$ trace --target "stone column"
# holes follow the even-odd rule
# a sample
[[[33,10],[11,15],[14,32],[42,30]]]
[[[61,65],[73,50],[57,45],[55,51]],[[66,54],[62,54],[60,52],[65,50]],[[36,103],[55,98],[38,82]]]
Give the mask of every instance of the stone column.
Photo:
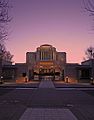
[[[53,50],[52,52],[52,61],[53,59]]]
[[[42,54],[40,50],[40,60],[42,60]]]
[[[42,60],[44,60],[44,52],[42,50]]]
[[[44,58],[45,61],[45,51],[43,52]]]
[[[42,59],[40,60],[43,60],[43,51],[41,51],[42,56],[41,57]]]

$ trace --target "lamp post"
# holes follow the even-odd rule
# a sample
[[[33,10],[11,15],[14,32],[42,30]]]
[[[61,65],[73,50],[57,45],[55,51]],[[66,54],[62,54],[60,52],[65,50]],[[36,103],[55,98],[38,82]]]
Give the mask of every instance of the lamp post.
[[[92,76],[91,79],[90,83],[93,85],[94,84],[94,80]]]
[[[68,81],[69,77],[67,75],[66,77],[66,83],[68,83]]]
[[[3,81],[3,76],[1,76],[0,79],[0,84],[4,83],[3,82],[2,79]]]

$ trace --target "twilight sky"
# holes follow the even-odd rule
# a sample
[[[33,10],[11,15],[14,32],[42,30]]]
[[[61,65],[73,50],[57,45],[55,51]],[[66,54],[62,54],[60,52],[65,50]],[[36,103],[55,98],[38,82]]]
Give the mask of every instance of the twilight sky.
[[[50,44],[57,48],[57,51],[63,51],[67,53],[67,62],[76,62],[80,63],[83,59],[84,55],[84,52],[87,47],[91,45],[94,46],[94,31],[92,31],[93,22],[92,19],[84,9],[82,2],[84,0],[11,0],[13,8],[11,12],[12,16],[13,16],[13,20],[10,24],[10,30],[9,41],[7,41],[7,49],[11,51],[11,52],[14,56],[13,60],[16,62],[25,62],[25,53],[29,51],[35,51],[37,47],[38,47],[43,44]]]

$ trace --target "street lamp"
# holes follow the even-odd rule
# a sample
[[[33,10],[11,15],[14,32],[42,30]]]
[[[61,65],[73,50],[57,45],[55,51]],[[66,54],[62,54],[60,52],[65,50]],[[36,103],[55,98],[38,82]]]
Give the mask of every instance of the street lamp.
[[[91,80],[90,82],[93,86],[94,82],[93,77],[91,77]]]
[[[2,79],[3,81],[3,76],[1,76],[0,83],[1,85],[3,82]]]

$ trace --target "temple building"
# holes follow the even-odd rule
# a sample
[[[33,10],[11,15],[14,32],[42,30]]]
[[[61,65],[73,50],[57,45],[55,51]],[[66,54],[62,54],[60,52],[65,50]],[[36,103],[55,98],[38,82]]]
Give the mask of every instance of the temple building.
[[[3,65],[2,74],[3,78],[8,81],[9,81],[8,78],[9,76],[9,79],[16,81],[18,80],[18,82],[22,79],[27,77],[28,81],[35,80],[42,80],[46,79],[57,80],[61,80],[65,82],[71,83],[75,83],[84,82],[90,83],[92,77],[93,80],[94,78],[94,59],[87,60],[82,62],[81,64],[75,63],[68,63],[67,60],[66,52],[58,52],[54,46],[47,44],[45,44],[38,47],[35,52],[27,52],[26,55],[26,63],[15,63],[15,65]]]
[[[91,77],[94,77],[94,74],[91,74],[92,69],[92,65],[88,64],[86,64],[86,61],[82,62],[82,64],[74,63],[67,63],[66,58],[66,52],[58,52],[55,47],[51,46],[53,45],[44,44],[37,48],[35,52],[27,52],[26,55],[26,63],[16,63],[16,68],[17,66],[18,70],[17,76],[19,76],[23,74],[25,75],[26,74],[28,78],[28,80],[41,80],[45,78],[48,79],[46,78],[50,79],[49,78],[53,80],[61,80],[65,82],[90,82]]]
[[[66,62],[66,53],[64,52],[57,52],[55,47],[51,46],[53,45],[44,44],[37,48],[36,52],[27,52],[26,55],[26,63],[28,67],[28,73],[29,79],[32,79],[33,75],[36,79],[37,77],[41,78],[41,77],[43,78],[44,76],[49,77],[57,77],[59,80],[61,75],[62,77],[62,72],[64,69]]]

